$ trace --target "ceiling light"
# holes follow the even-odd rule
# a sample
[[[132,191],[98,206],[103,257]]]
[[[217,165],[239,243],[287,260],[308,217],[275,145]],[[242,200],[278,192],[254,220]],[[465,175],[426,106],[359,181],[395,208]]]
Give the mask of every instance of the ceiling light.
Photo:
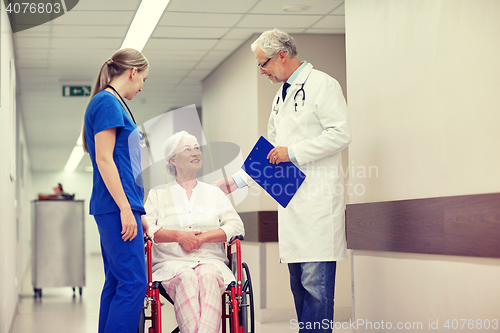
[[[83,147],[78,145],[74,147],[72,152],[68,160],[64,169],[67,172],[71,172],[75,171],[78,166],[79,165],[81,160],[84,155]]]
[[[309,6],[303,5],[287,5],[282,8],[283,11],[288,12],[300,12],[305,11],[309,9]]]
[[[82,133],[81,131],[79,137],[77,140],[77,141],[76,145],[81,146],[83,146]]]
[[[170,0],[163,1],[157,0],[142,0],[140,5],[136,13],[125,38],[120,48],[133,48],[142,51],[148,40],[155,28]]]
[[[65,172],[71,172],[75,171],[84,155],[83,146],[82,133],[80,133],[79,138],[78,136],[77,142],[73,149],[71,154],[64,168]]]
[[[161,17],[170,0],[158,1],[160,0],[142,0],[140,5],[129,28],[126,36],[120,48],[125,48],[130,47],[142,52],[143,49],[150,37]],[[67,172],[73,172],[78,166],[84,155],[82,144],[82,138],[81,133],[76,144],[68,160],[64,169]]]

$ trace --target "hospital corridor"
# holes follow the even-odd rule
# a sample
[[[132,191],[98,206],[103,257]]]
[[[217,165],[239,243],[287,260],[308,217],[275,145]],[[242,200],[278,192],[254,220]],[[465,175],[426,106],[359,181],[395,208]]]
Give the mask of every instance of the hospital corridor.
[[[169,333],[179,326],[180,332],[263,333],[492,332],[500,331],[500,148],[500,42],[499,0],[6,0],[0,2],[0,319],[0,333],[136,333]],[[176,300],[172,303],[156,295],[162,293]]]
[[[98,320],[99,300],[104,278],[101,256],[88,256],[86,261],[87,271],[87,282],[81,298],[78,293],[74,298],[72,288],[49,288],[43,291],[43,298],[34,298],[31,292],[20,296],[18,314],[13,327],[12,333],[61,333],[65,332],[84,333],[96,332]],[[255,332],[270,333],[277,333],[296,332],[290,326],[290,322],[284,322],[261,324],[257,322],[255,328]],[[164,305],[162,309],[162,326],[163,332],[171,332],[177,325],[172,305],[162,298]],[[351,333],[351,329],[339,329],[334,332]]]

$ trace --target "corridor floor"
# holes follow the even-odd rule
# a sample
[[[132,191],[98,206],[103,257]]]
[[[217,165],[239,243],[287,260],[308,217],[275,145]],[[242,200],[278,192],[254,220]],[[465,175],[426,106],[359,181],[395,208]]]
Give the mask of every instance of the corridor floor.
[[[77,294],[74,298],[72,288],[47,288],[42,290],[43,295],[41,299],[35,299],[32,292],[21,296],[19,303],[18,315],[15,321],[13,333],[96,333],[98,320],[99,300],[104,277],[101,256],[88,256],[86,263],[86,285],[83,289],[82,298]],[[256,323],[255,333],[290,333],[297,331],[291,328],[289,322],[264,324]],[[162,309],[163,332],[170,332],[177,326],[172,306],[168,303]],[[351,333],[351,330],[335,330],[336,333]]]

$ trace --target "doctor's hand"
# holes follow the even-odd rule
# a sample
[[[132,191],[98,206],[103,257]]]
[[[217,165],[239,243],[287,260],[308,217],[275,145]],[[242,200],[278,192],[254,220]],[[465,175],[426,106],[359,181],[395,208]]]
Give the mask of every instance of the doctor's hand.
[[[238,187],[236,183],[233,178],[234,177],[227,177],[227,184],[224,178],[221,179],[211,184],[214,186],[218,187],[227,195],[237,189]]]
[[[290,160],[288,154],[288,147],[279,146],[274,148],[269,152],[269,153],[267,157],[268,158],[270,163],[273,164],[278,164],[282,162],[289,162]]]
[[[202,233],[200,231],[186,232],[182,231],[178,231],[177,236],[177,241],[185,251],[189,252],[194,250],[198,250],[202,245],[202,241],[198,238],[196,236]]]
[[[122,239],[125,241],[129,240],[131,241],[135,238],[137,234],[138,226],[134,215],[131,209],[130,208],[128,209],[124,209],[120,211],[120,217],[122,225],[122,229],[121,233],[122,235]]]

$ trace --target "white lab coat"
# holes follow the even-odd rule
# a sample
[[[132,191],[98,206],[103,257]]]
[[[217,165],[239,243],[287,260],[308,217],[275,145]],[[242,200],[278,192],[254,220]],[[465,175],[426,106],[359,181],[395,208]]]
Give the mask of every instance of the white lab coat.
[[[351,128],[345,100],[339,83],[327,74],[313,69],[312,64],[307,64],[290,87],[284,103],[282,99],[282,87],[276,94],[273,103],[268,125],[268,139],[275,146],[291,147],[297,160],[297,165],[306,175],[306,179],[286,208],[278,207],[280,262],[287,263],[346,260],[344,180],[343,176],[341,152],[351,142]],[[296,112],[294,97],[304,82],[305,100],[303,106],[300,92],[296,97],[297,107]],[[280,109],[276,113],[276,106]]]

